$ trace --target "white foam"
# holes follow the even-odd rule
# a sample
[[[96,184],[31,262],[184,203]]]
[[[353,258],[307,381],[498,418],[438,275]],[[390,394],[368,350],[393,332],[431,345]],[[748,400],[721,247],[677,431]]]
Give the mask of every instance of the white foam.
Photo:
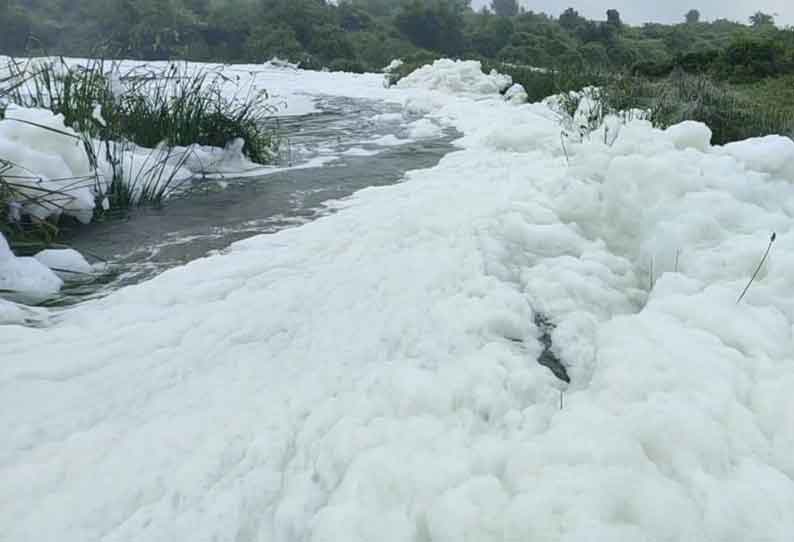
[[[417,139],[434,138],[440,136],[442,132],[440,126],[429,119],[424,118],[416,121],[408,125],[410,138]]]
[[[789,542],[794,528],[794,361],[794,274],[794,194],[786,143],[773,137],[726,148],[707,146],[700,125],[657,131],[646,122],[629,122],[611,146],[594,137],[561,150],[560,127],[543,104],[509,104],[498,93],[475,95],[448,85],[391,89],[390,100],[433,104],[433,118],[446,119],[462,134],[458,147],[435,167],[412,172],[398,185],[363,190],[335,206],[338,211],[303,226],[237,243],[226,254],[206,258],[64,313],[50,330],[0,327],[0,480],[0,530],[11,540],[137,540],[250,539],[292,541],[541,540],[689,540]],[[535,320],[539,312],[551,323],[552,350],[568,368],[573,382],[564,386],[536,361],[544,348]],[[767,263],[741,303],[735,302],[764,253],[772,230],[778,234]]]
[[[512,82],[511,77],[493,72],[489,74],[483,74],[479,61],[455,61],[447,59],[439,59],[431,65],[426,65],[398,81],[397,86],[401,88],[420,88],[460,94],[466,93],[486,95],[491,95],[509,87]]]
[[[365,157],[372,156],[377,154],[381,151],[373,150],[369,150],[359,147],[353,147],[341,153],[342,156]]]
[[[63,279],[68,280],[83,275],[90,274],[93,272],[93,268],[83,255],[73,249],[48,249],[39,252],[33,257],[38,261],[54,271]]]
[[[13,301],[28,303],[38,303],[58,293],[63,283],[50,269],[32,257],[17,257],[11,252],[5,239],[0,232],[0,296]],[[4,310],[8,309],[7,305]]]
[[[413,140],[399,138],[393,134],[389,134],[374,139],[369,142],[370,144],[383,147],[399,146],[410,142]]]

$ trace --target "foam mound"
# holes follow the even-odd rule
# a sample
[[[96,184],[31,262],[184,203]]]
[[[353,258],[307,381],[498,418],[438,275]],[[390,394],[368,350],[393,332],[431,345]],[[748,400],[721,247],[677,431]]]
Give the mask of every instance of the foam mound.
[[[337,213],[298,227],[245,240],[227,250],[60,314],[49,330],[0,325],[0,531],[8,540],[225,540],[289,542],[547,541],[790,542],[794,531],[794,193],[791,144],[773,136],[715,148],[704,126],[690,123],[663,132],[640,120],[626,123],[612,142],[595,134],[562,148],[560,126],[545,104],[512,105],[497,94],[457,93],[468,67],[447,60],[389,94],[409,107],[424,104],[461,134],[457,149],[431,168],[410,172],[400,184],[363,190],[338,205]],[[566,384],[537,362],[547,353],[557,357],[571,379]],[[778,233],[768,259],[740,304],[736,301],[761,260],[773,231]],[[340,79],[306,74],[307,81],[335,89]]]
[[[38,303],[58,293],[63,284],[62,280],[46,266],[34,258],[30,257],[17,257],[12,253],[4,236],[0,232],[0,290],[3,297],[15,301],[27,303]]]
[[[480,61],[464,61],[445,59],[436,60],[432,65],[426,65],[418,69],[399,81],[396,86],[403,88],[420,88],[440,91],[453,94],[474,94],[489,95],[496,94],[506,89],[512,84],[512,80],[509,76],[500,74],[494,71],[489,74],[483,73]]]

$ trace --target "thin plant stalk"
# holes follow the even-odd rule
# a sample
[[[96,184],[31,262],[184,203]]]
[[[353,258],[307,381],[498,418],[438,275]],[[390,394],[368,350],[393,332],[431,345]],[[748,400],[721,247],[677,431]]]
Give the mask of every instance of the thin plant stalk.
[[[767,259],[769,255],[772,246],[776,239],[776,234],[777,233],[773,232],[770,238],[769,243],[763,256],[748,283],[740,295],[736,302],[737,304],[741,302],[747,292],[757,276]]]

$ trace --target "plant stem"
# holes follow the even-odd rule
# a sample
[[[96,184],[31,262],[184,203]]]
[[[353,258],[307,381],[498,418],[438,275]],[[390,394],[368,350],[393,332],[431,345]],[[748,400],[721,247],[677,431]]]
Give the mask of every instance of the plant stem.
[[[748,290],[760,271],[768,256],[770,252],[772,245],[776,239],[776,234],[777,233],[773,232],[770,238],[770,240],[764,255],[758,265],[750,280],[746,286],[737,300],[737,304],[742,300]]]

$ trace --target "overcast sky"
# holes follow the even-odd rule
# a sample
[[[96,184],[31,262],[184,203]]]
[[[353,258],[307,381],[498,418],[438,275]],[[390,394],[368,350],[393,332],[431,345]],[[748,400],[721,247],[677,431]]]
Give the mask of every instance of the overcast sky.
[[[624,21],[635,24],[651,21],[666,22],[677,22],[683,20],[683,15],[690,9],[695,8],[699,10],[704,20],[723,18],[745,22],[749,16],[759,10],[768,13],[777,14],[776,21],[779,25],[794,25],[794,0],[560,0],[518,0],[527,10],[542,11],[557,17],[567,7],[572,7],[585,17],[593,19],[604,19],[606,9],[615,8],[620,12]],[[472,0],[472,6],[476,8],[490,4],[490,0]]]

